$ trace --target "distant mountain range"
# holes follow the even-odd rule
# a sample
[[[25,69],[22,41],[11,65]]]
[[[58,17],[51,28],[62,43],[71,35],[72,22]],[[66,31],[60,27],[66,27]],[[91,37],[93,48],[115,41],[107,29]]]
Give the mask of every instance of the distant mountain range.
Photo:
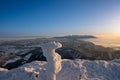
[[[58,39],[62,38],[73,39],[83,39],[94,38],[98,38],[92,35],[69,35],[67,36],[54,37],[52,38],[58,38]]]

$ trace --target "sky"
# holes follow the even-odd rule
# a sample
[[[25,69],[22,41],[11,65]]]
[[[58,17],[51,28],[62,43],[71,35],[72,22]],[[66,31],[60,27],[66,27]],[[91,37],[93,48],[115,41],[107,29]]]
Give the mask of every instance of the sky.
[[[120,0],[0,0],[0,36],[49,36],[66,35],[70,35],[89,34],[120,34]]]

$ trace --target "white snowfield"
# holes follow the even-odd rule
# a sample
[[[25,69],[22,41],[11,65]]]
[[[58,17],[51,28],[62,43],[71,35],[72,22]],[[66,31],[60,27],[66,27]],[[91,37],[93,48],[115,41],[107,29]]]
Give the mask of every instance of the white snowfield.
[[[101,61],[96,61],[82,60],[79,59],[75,60],[62,60],[62,69],[57,75],[57,80],[120,80],[120,59],[118,59],[111,61],[107,61],[99,60]],[[39,61],[34,61],[34,62],[26,64],[21,67],[14,69],[6,71],[8,70],[1,68],[0,69],[0,80],[50,80],[47,77],[47,69],[44,67],[49,63],[45,62]]]
[[[95,60],[96,61],[84,60],[79,59],[73,60],[69,60],[67,59],[61,60],[60,54],[59,56],[54,50],[62,46],[60,43],[55,42],[51,42],[43,45],[42,46],[44,56],[46,56],[48,62],[39,61],[35,61],[24,65],[18,68],[13,69],[9,70],[2,68],[0,68],[0,80],[120,80],[120,59],[116,59],[111,61]]]

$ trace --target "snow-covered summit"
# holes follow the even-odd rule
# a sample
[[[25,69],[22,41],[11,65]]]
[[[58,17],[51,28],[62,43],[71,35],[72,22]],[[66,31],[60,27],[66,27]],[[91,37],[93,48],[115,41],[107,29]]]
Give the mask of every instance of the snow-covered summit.
[[[96,61],[83,60],[79,59],[75,60],[70,60],[64,59],[66,60],[62,60],[62,69],[57,75],[57,80],[120,80],[120,59],[115,60],[111,61],[96,60]],[[7,70],[0,69],[0,80],[50,80],[47,77],[47,72],[45,66],[45,65],[49,64],[47,62],[39,61],[34,61],[34,62],[26,64],[18,68],[10,70],[7,71]]]
[[[60,55],[55,52],[55,48],[56,49],[62,46],[60,43],[55,42],[51,42],[43,45],[41,45],[43,50],[43,53],[47,59],[47,62],[41,61],[34,61],[30,63],[26,64],[23,65],[23,66],[13,69],[9,70],[2,68],[0,68],[0,80],[120,80],[120,59],[116,59],[111,61],[98,60],[92,61],[88,60],[84,60],[80,59],[73,60],[63,59],[62,61]],[[13,61],[10,62],[14,62],[14,59]]]

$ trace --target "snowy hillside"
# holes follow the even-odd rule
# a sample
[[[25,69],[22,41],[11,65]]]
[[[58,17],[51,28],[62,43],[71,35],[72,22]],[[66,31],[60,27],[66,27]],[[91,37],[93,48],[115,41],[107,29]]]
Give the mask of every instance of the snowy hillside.
[[[97,61],[98,60],[94,61],[84,60],[76,59],[78,60],[68,60],[66,59],[62,61],[62,69],[57,75],[57,80],[120,80],[120,59],[112,60],[114,61],[109,61],[109,62],[101,60]],[[45,65],[49,64],[46,62],[38,61],[34,61],[34,62],[26,64],[21,67],[15,69],[9,70],[7,71],[6,69],[2,69],[1,67],[0,71],[0,80],[48,80],[46,74],[47,76]]]
[[[24,64],[23,66],[9,70],[8,70],[4,68],[0,68],[0,80],[120,80],[120,59],[116,59],[111,61],[97,60],[92,61],[90,60],[74,59],[76,60],[61,59],[61,56],[57,53],[54,51],[58,48],[62,47],[62,44],[58,42],[51,42],[47,43],[40,45],[42,47],[43,51],[43,55],[46,57],[47,61],[34,61],[30,63]],[[15,58],[15,59],[7,61],[5,65],[8,63],[15,62],[17,60],[19,60],[19,58]]]

